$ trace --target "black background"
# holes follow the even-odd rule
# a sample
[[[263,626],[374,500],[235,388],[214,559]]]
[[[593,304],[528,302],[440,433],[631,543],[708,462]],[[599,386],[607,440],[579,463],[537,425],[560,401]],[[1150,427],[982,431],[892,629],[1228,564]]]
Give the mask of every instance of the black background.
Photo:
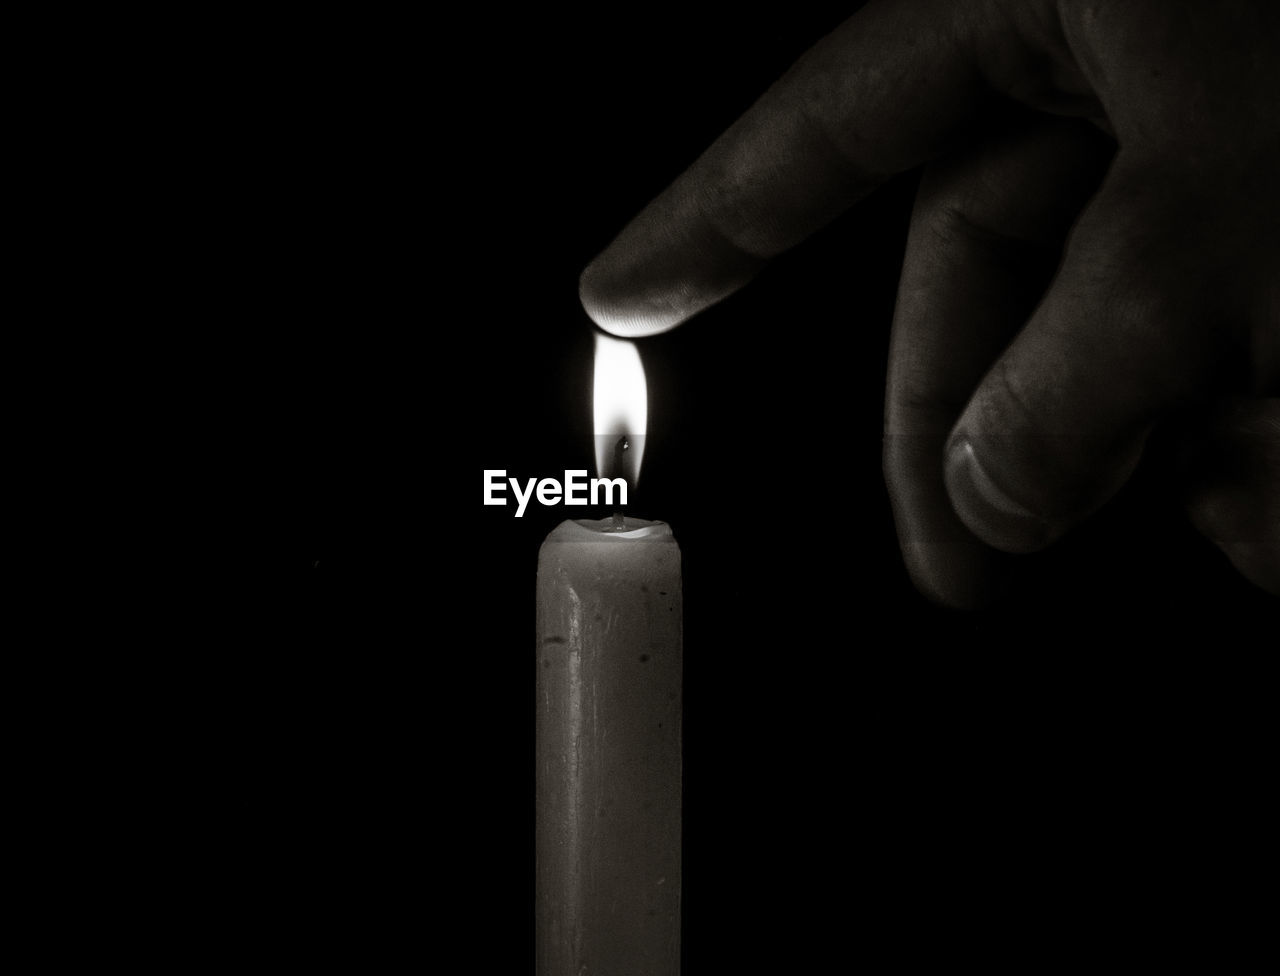
[[[234,490],[255,497],[251,569],[226,587],[244,636],[211,652],[206,684],[222,702],[202,752],[212,784],[199,794],[212,889],[223,893],[227,938],[267,931],[319,953],[418,954],[432,971],[528,972],[533,946],[533,596],[538,544],[567,510],[481,506],[482,469],[501,468],[522,479],[591,467],[591,329],[577,301],[577,274],[598,250],[807,47],[843,17],[793,10],[694,17],[683,7],[451,15],[406,33],[402,24],[283,26],[264,43],[269,68],[238,131],[253,227],[227,272],[256,302],[251,324],[230,327],[253,351],[254,421]],[[672,333],[642,343],[650,390],[650,431],[634,515],[669,521],[683,549],[686,634],[685,969],[728,973],[774,961],[782,972],[825,957],[853,963],[889,945],[905,959],[928,952],[1051,957],[1120,930],[1167,945],[1205,927],[1210,906],[1245,912],[1232,893],[1257,836],[1262,656],[1275,608],[1187,525],[1159,456],[1104,513],[1047,554],[1026,558],[1017,595],[996,609],[967,616],[933,607],[913,590],[900,561],[879,464],[888,330],[916,175],[908,173],[766,270],[749,288]]]

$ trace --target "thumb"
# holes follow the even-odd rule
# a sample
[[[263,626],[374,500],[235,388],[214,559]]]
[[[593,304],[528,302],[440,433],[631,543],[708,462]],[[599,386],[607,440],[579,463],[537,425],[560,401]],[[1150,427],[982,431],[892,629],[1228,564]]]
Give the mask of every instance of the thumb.
[[[1240,260],[1217,209],[1195,203],[1197,195],[1144,174],[1127,177],[1118,165],[1073,230],[1059,273],[1031,319],[984,378],[953,429],[946,453],[945,482],[954,509],[968,528],[989,545],[1015,554],[1040,550],[1097,509],[1125,483],[1139,460],[1148,431],[1167,411],[1197,401],[1217,385],[1247,336],[1243,316],[1225,302],[1242,293],[1228,255]]]

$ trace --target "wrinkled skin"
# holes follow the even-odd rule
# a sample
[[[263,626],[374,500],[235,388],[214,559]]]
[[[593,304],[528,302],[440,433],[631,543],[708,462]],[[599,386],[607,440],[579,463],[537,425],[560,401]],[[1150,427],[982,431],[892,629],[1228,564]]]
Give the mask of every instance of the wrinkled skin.
[[[593,261],[581,278],[582,304],[601,329],[637,338],[669,330],[746,284],[768,259],[804,239],[895,173],[925,165],[900,280],[888,371],[884,467],[906,565],[917,587],[939,603],[963,607],[984,603],[1009,556],[1045,548],[1104,504],[1130,477],[1153,430],[1194,419],[1202,462],[1186,493],[1193,521],[1253,583],[1280,595],[1280,300],[1280,124],[1280,6],[1265,0],[885,0],[868,4],[811,50]]]

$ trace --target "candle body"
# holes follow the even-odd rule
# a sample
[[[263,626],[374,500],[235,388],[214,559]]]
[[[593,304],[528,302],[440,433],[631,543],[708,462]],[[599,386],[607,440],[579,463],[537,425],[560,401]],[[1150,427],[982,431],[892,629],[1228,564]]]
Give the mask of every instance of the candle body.
[[[537,976],[677,976],[680,965],[682,636],[680,549],[666,524],[627,519],[627,532],[603,532],[609,522],[566,521],[549,535],[540,550],[537,587]]]

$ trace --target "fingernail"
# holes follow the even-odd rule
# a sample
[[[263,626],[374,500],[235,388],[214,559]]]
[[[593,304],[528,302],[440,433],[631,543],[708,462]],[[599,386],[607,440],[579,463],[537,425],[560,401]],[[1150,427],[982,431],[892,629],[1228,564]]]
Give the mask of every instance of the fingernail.
[[[948,447],[944,474],[946,487],[955,511],[967,528],[992,547],[1010,553],[1028,553],[1038,551],[1050,543],[1058,534],[1050,523],[1013,499],[995,483],[979,461],[973,445],[966,437],[956,436]]]

